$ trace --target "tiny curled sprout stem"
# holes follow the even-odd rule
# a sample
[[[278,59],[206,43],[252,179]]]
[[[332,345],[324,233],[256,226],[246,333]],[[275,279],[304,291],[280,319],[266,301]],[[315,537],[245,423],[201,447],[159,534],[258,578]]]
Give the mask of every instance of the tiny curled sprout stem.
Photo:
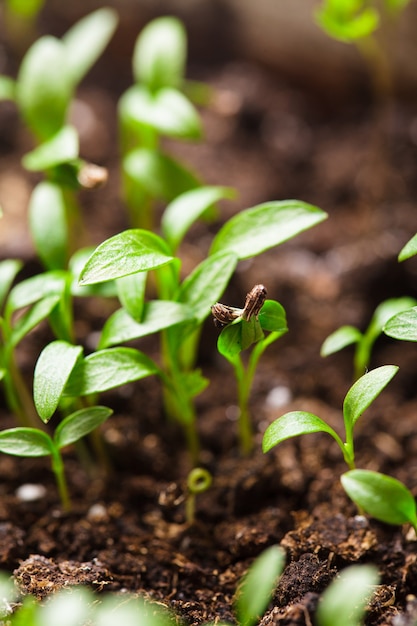
[[[212,483],[212,476],[209,471],[201,467],[197,467],[192,470],[189,474],[187,478],[187,486],[189,493],[193,494],[197,494],[202,493],[208,490]]]
[[[208,470],[200,467],[196,467],[189,472],[187,479],[187,488],[188,492],[185,504],[185,515],[187,523],[191,525],[195,522],[195,506],[197,494],[203,493],[209,489],[212,483],[212,476]]]

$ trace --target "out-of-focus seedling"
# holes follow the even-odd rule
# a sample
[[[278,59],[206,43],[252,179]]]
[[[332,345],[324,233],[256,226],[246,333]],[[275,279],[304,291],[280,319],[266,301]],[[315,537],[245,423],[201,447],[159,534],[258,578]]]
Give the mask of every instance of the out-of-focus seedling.
[[[16,81],[6,77],[0,77],[0,98],[14,100],[23,120],[36,139],[37,146],[23,157],[23,166],[30,171],[44,172],[46,179],[37,185],[32,194],[29,207],[29,225],[37,253],[47,270],[66,268],[69,257],[78,247],[75,242],[80,240],[81,219],[75,191],[81,188],[93,188],[106,181],[107,172],[102,168],[85,162],[79,155],[79,141],[77,131],[68,121],[69,109],[78,85],[103,51],[117,26],[117,15],[112,9],[102,8],[92,13],[78,22],[60,39],[48,35],[38,38],[24,56]]]
[[[377,38],[377,31],[382,31],[382,23],[393,23],[410,0],[384,0],[380,2],[364,0],[323,0],[322,4],[315,13],[316,21],[328,35],[343,42],[355,44],[366,61],[369,65],[374,86],[375,94],[379,97],[392,93],[392,72],[384,43],[381,38]]]
[[[132,226],[150,229],[155,228],[154,205],[156,200],[172,201],[180,194],[200,186],[200,181],[194,173],[165,152],[161,146],[161,138],[168,137],[175,139],[196,141],[202,137],[202,129],[198,113],[185,93],[186,33],[183,24],[175,17],[161,17],[150,22],[138,36],[133,55],[133,72],[135,83],[123,95],[119,104],[119,112],[123,161],[123,178],[125,198],[129,209]]]
[[[271,601],[276,587],[285,565],[285,553],[283,549],[274,545],[263,551],[254,561],[246,574],[241,581],[237,590],[234,605],[236,620],[239,626],[255,626],[261,620]],[[219,626],[232,626],[224,622],[219,623],[215,622]],[[204,626],[215,626],[214,623],[208,623]]]
[[[381,303],[375,310],[367,329],[362,333],[357,327],[345,325],[341,327],[328,336],[322,345],[321,350],[321,356],[328,356],[350,345],[355,345],[355,349],[353,361],[354,371],[354,381],[367,371],[371,358],[372,349],[377,338],[382,334],[384,326],[391,318],[399,313],[408,309],[417,304],[415,299],[408,297],[401,297],[387,300]]]
[[[352,626],[362,626],[366,608],[373,595],[375,586],[379,581],[378,570],[372,565],[353,565],[342,571],[340,575],[331,582],[320,598],[315,618],[315,625],[320,626]]]
[[[197,467],[192,469],[187,478],[187,495],[185,505],[185,516],[188,524],[193,524],[195,520],[195,515],[196,501],[198,494],[203,493],[209,489],[212,483],[212,476],[209,471],[204,468]]]

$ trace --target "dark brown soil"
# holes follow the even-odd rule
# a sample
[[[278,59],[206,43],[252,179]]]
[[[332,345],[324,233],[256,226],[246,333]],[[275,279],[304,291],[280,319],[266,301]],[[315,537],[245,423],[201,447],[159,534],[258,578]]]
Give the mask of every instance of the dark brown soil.
[[[337,446],[324,435],[311,435],[286,443],[265,456],[260,449],[266,424],[290,409],[315,412],[342,433],[341,402],[352,381],[352,350],[322,360],[318,353],[325,336],[344,323],[366,328],[376,304],[389,297],[417,294],[415,259],[400,265],[395,259],[403,244],[417,231],[417,122],[415,103],[394,102],[376,131],[375,108],[364,93],[343,106],[334,107],[329,98],[313,96],[248,63],[234,62],[215,68],[197,68],[194,73],[216,87],[217,99],[202,113],[207,137],[203,145],[169,145],[209,183],[235,186],[240,194],[237,202],[225,204],[217,224],[195,226],[182,252],[186,272],[200,260],[220,222],[240,209],[271,199],[298,198],[318,205],[330,215],[325,223],[249,263],[241,263],[223,302],[238,306],[254,283],[266,284],[269,296],[280,301],[288,311],[289,333],[266,352],[255,381],[251,405],[256,431],[255,452],[248,458],[239,457],[236,440],[235,385],[229,365],[216,352],[216,330],[209,319],[203,333],[199,364],[212,383],[197,400],[202,449],[201,462],[213,475],[213,487],[198,498],[195,524],[185,523],[186,478],[190,467],[181,432],[163,418],[160,385],[150,379],[104,395],[100,401],[116,411],[101,431],[110,462],[107,470],[82,464],[74,449],[66,451],[66,470],[74,505],[71,513],[62,512],[47,460],[0,457],[0,568],[13,573],[21,591],[41,598],[65,585],[86,584],[98,591],[136,590],[169,605],[191,626],[210,620],[233,620],[233,598],[238,581],[255,557],[266,547],[277,542],[287,550],[287,565],[271,605],[260,624],[312,625],[319,596],[338,572],[352,563],[375,563],[382,578],[367,615],[367,625],[409,626],[417,619],[415,592],[417,583],[416,536],[408,527],[391,527],[359,516],[340,486],[339,476],[346,469]],[[376,344],[371,365],[399,364],[400,372],[357,426],[357,466],[396,475],[417,495],[416,347],[382,337]],[[83,197],[91,239],[96,243],[129,225],[118,195],[119,174],[115,144],[115,109],[118,92],[89,82],[78,94],[98,117],[83,137],[83,155],[109,167],[109,187]],[[12,187],[16,171],[21,185],[34,182],[20,170],[19,159],[30,139],[10,123],[15,117],[10,107],[0,108],[0,168],[2,191],[12,188],[15,198],[1,197],[3,205],[24,213],[25,192]],[[91,301],[77,303],[79,341],[88,345],[89,334],[102,328],[103,312]],[[30,272],[34,267],[26,236],[6,220],[3,257],[24,255]],[[29,378],[48,331],[41,327],[21,346],[20,362]],[[35,501],[23,501],[17,488],[28,483],[47,487]],[[1,409],[4,428],[14,423],[5,408]],[[158,342],[144,344],[153,354]]]

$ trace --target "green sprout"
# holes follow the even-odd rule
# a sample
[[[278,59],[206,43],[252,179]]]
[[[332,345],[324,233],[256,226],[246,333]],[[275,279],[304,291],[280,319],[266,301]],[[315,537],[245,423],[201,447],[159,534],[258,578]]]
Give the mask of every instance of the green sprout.
[[[104,598],[98,599],[96,594],[90,589],[82,585],[69,588],[64,588],[54,594],[44,602],[37,601],[30,595],[24,596],[16,608],[17,593],[7,576],[3,574],[0,578],[0,589],[5,607],[16,607],[13,612],[7,608],[3,612],[0,605],[0,619],[4,618],[9,626],[54,626],[59,623],[63,626],[79,626],[88,624],[90,626],[111,626],[118,623],[128,626],[175,626],[178,622],[176,616],[161,603],[153,602],[133,594],[125,594],[107,593]]]
[[[208,256],[182,282],[180,275],[181,260],[175,252],[189,228],[207,204],[212,202],[213,193],[206,191],[206,205],[201,200],[202,189],[190,192],[198,196],[197,209],[190,213],[190,196],[176,198],[174,207],[168,206],[162,220],[166,239],[143,229],[130,229],[112,237],[98,246],[85,265],[80,276],[80,285],[89,285],[114,280],[120,285],[122,309],[115,312],[105,324],[99,344],[99,350],[161,331],[161,367],[154,366],[164,386],[166,412],[184,427],[190,453],[194,463],[198,461],[199,445],[196,429],[194,398],[207,386],[207,381],[195,366],[199,338],[203,322],[210,313],[213,301],[218,300],[225,289],[239,261],[256,256],[324,220],[328,216],[318,208],[296,200],[265,203],[240,212],[222,226],[212,242]],[[145,282],[149,271],[154,271],[158,300],[145,301]]]
[[[6,77],[0,77],[0,98],[14,100],[23,121],[36,139],[37,146],[23,157],[23,166],[31,172],[43,172],[46,179],[37,184],[31,196],[29,207],[29,225],[37,254],[46,268],[51,270],[64,268],[75,249],[82,222],[75,192],[82,188],[94,188],[106,181],[107,173],[105,169],[85,162],[79,155],[79,142],[77,130],[67,122],[69,109],[78,85],[106,47],[117,25],[117,15],[112,9],[102,8],[85,17],[77,23],[60,39],[48,35],[37,39],[24,56],[16,80]]]
[[[387,523],[394,524],[411,523],[416,529],[417,519],[414,498],[407,488],[400,482],[383,474],[356,469],[353,430],[359,418],[397,373],[399,367],[387,365],[372,370],[357,380],[346,394],[343,405],[343,413],[345,429],[345,443],[341,438],[324,420],[314,414],[302,411],[292,411],[277,419],[268,426],[263,436],[263,449],[265,453],[280,443],[290,438],[304,434],[322,432],[329,434],[337,443],[350,470],[342,476],[341,482],[348,496],[364,511],[373,517]]]
[[[387,365],[372,370],[361,377],[355,382],[346,394],[343,405],[343,414],[345,430],[345,443],[340,437],[326,422],[316,415],[302,411],[293,411],[285,414],[270,424],[265,431],[263,439],[263,451],[267,452],[273,447],[285,440],[293,437],[309,433],[322,432],[329,434],[336,441],[342,452],[344,460],[350,469],[355,469],[355,458],[353,433],[355,425],[363,413],[378,396],[396,374],[399,368],[391,365]]]
[[[43,320],[48,319],[58,333],[66,337],[71,335],[71,326],[72,320],[68,318],[68,309],[66,305],[68,293],[68,283],[65,273],[55,272],[49,272],[35,276],[19,282],[11,288],[12,283],[23,265],[19,260],[8,259],[0,263],[0,378],[5,389],[6,400],[10,409],[17,417],[22,425],[34,424],[36,416],[31,398],[17,363],[16,350],[21,341]]]
[[[415,299],[407,297],[388,299],[381,303],[375,310],[367,329],[362,333],[358,328],[348,325],[341,327],[328,336],[322,345],[321,350],[321,356],[328,356],[350,345],[355,345],[355,350],[353,359],[354,371],[354,381],[367,371],[371,358],[372,349],[376,340],[382,333],[384,327],[390,318],[407,309],[417,304]]]
[[[10,607],[16,605],[17,595],[16,590],[9,577],[0,573],[0,590],[4,608],[0,605],[0,619],[5,619],[10,626],[54,626],[58,623],[68,626],[79,626],[87,623],[92,626],[113,626],[116,622],[128,626],[176,626],[180,619],[163,604],[132,594],[107,593],[104,598],[97,599],[97,595],[84,586],[65,588],[56,593],[45,602],[36,602],[32,596],[25,596],[12,614]],[[235,610],[239,626],[256,626],[271,600],[275,587],[284,567],[285,559],[285,552],[279,546],[271,546],[257,557],[242,580],[236,595]],[[217,626],[231,626],[221,623],[216,621]]]
[[[379,576],[376,568],[371,565],[353,565],[343,570],[339,576],[335,578],[321,596],[317,609],[315,622],[317,626],[358,626],[362,626],[366,607],[374,592],[374,587],[379,583]]]
[[[225,326],[218,337],[218,350],[233,366],[237,383],[239,415],[239,436],[241,453],[247,455],[253,448],[253,430],[249,408],[249,397],[259,359],[267,347],[287,332],[286,316],[283,308],[278,302],[271,300],[266,300],[266,288],[262,285],[256,285],[247,296],[244,308],[240,309],[225,306],[219,303],[212,307],[215,323]],[[241,352],[246,350],[253,345],[246,368],[242,360]]]
[[[346,43],[355,44],[371,69],[375,93],[380,97],[391,92],[392,73],[384,46],[375,35],[383,22],[387,21],[393,23],[410,0],[382,0],[381,2],[365,0],[323,0],[321,5],[315,14],[316,20],[320,26],[329,36]]]
[[[63,419],[56,429],[53,437],[38,428],[18,427],[0,431],[0,452],[16,456],[27,457],[35,457],[50,456],[52,467],[56,480],[62,506],[65,510],[69,510],[71,506],[65,475],[61,449],[79,440],[103,423],[112,413],[111,409],[100,406],[95,406],[90,408],[80,409]]]
[[[149,23],[138,36],[133,55],[133,66],[134,84],[122,96],[119,103],[119,114],[121,134],[123,186],[132,226],[154,230],[154,205],[157,200],[170,202],[183,193],[200,186],[200,181],[194,173],[176,159],[165,153],[161,146],[161,139],[165,137],[186,141],[197,141],[203,136],[199,114],[185,93],[188,84],[184,79],[186,59],[186,34],[183,24],[175,17],[160,17]]]
[[[285,565],[285,552],[281,547],[274,545],[266,549],[257,557],[241,580],[236,593],[234,605],[236,619],[238,626],[255,626],[260,621],[272,599],[276,587]],[[204,626],[231,626],[229,623],[215,621],[215,623],[208,623]]]
[[[204,468],[196,467],[189,472],[187,479],[187,492],[188,492],[185,505],[186,510],[185,515],[187,523],[191,525],[195,522],[195,517],[196,499],[198,494],[206,492],[210,487],[212,483],[212,476],[209,471]]]
[[[56,270],[44,272],[20,281],[16,280],[23,264],[18,259],[7,259],[0,262],[0,380],[5,390],[6,403],[21,425],[36,425],[37,418],[32,399],[23,376],[19,368],[16,353],[20,344],[36,326],[47,319],[55,338],[73,344],[75,335],[74,328],[73,297],[93,295],[106,298],[117,294],[113,283],[107,283],[106,287],[102,286],[80,290],[78,286],[79,267],[85,263],[86,255],[91,254],[91,250],[80,249],[70,260],[68,270]]]

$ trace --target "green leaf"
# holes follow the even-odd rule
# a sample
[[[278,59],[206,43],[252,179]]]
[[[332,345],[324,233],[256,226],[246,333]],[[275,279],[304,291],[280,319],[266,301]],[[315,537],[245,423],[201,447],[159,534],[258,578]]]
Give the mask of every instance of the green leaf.
[[[72,93],[71,75],[68,71],[66,50],[62,43],[54,37],[46,36],[37,40],[28,51],[22,62],[17,81],[17,99],[18,105],[27,124],[30,128],[40,139],[45,140],[50,138],[64,126],[66,116]]]
[[[147,276],[147,272],[140,272],[118,279],[116,282],[118,298],[123,307],[134,320],[138,322],[142,321],[143,311],[145,303],[145,295]]]
[[[36,250],[42,262],[48,270],[62,269],[66,266],[68,253],[68,216],[67,205],[62,188],[55,183],[44,181],[37,185],[32,193],[29,206],[29,219],[30,229],[35,245]]]
[[[374,591],[374,586],[378,584],[379,578],[378,571],[376,567],[369,565],[353,565],[343,570],[339,576],[335,578],[322,595],[317,608],[316,620],[317,626],[357,626],[362,623],[366,605],[369,603]]]
[[[211,207],[217,202],[222,199],[235,197],[235,189],[224,187],[206,186],[188,191],[175,198],[166,208],[162,217],[161,226],[164,237],[174,251],[178,248],[184,236],[195,221],[199,218]]]
[[[266,331],[279,333],[282,334],[286,333],[288,330],[285,310],[281,304],[273,300],[266,300],[259,313],[258,317],[261,328]]]
[[[136,322],[124,309],[120,309],[113,314],[105,323],[100,341],[100,347],[102,348],[147,336],[183,322],[193,319],[193,313],[191,309],[182,303],[158,300],[149,302],[145,304],[141,322]]]
[[[80,275],[86,263],[94,251],[94,247],[91,247],[78,249],[69,260],[68,267],[70,273],[72,277],[71,288],[71,295],[83,297],[92,296],[97,296],[107,298],[117,297],[118,291],[116,284],[116,281],[108,281],[104,283],[100,283],[91,285],[80,285],[79,282]],[[146,272],[140,274],[146,275]]]
[[[417,529],[417,521],[416,504],[412,494],[403,483],[392,477],[371,470],[351,470],[341,476],[342,485],[349,497],[361,508],[372,517],[388,524],[399,525],[410,523]]]
[[[282,243],[327,218],[327,214],[316,207],[297,200],[287,200],[262,204],[240,212],[229,220],[220,230],[214,239],[211,247],[210,254],[222,251],[234,252],[241,259],[246,259],[257,255],[264,251]]]
[[[62,128],[55,134],[23,157],[22,163],[25,168],[30,171],[42,171],[73,160],[77,158],[79,149],[78,135],[76,129],[72,126],[67,125]]]
[[[66,384],[78,358],[79,358],[83,351],[81,346],[74,346],[64,341],[57,340],[50,343],[43,349],[37,361],[34,372],[34,387],[33,392],[35,405],[39,415],[46,424],[54,413],[57,408]]]
[[[413,341],[413,342],[417,341],[417,307],[414,307],[409,310],[398,314],[391,318],[386,324],[383,329],[384,333],[389,336],[398,340]]]
[[[60,271],[51,271],[36,275],[21,282],[14,286],[10,292],[9,296],[6,303],[6,316],[9,320],[13,313],[19,309],[30,305],[48,296],[55,295],[61,295],[65,289],[68,276],[66,272]]]
[[[343,2],[337,2],[329,1],[324,3],[323,7],[318,10],[315,15],[317,22],[327,34],[336,39],[346,42],[350,42],[367,37],[375,31],[379,24],[379,14],[377,10],[372,7],[365,7],[362,0],[346,0]]]
[[[396,13],[400,12],[402,10],[406,7],[410,0],[384,0],[384,4],[387,10],[395,14]]]
[[[413,298],[409,297],[402,297],[396,298],[389,299],[381,303],[376,309],[373,316],[372,323],[376,328],[375,332],[381,333],[384,326],[392,317],[417,305],[417,301]]]
[[[268,452],[272,448],[287,439],[301,435],[312,433],[321,432],[328,433],[337,441],[339,445],[343,446],[339,437],[331,427],[326,424],[322,419],[315,415],[304,411],[293,411],[283,415],[270,424],[264,433],[262,447],[264,453]]]
[[[323,358],[337,352],[350,345],[360,342],[363,336],[361,332],[356,328],[350,325],[346,325],[339,328],[328,336],[323,343],[321,347],[320,353]]]
[[[39,12],[44,4],[44,0],[6,0],[6,3],[9,10],[15,14],[15,15],[25,19],[30,19],[35,17]]]
[[[142,31],[137,39],[133,55],[133,71],[136,82],[145,84],[149,89],[154,90],[169,86],[174,87],[179,87],[183,80],[186,57],[186,35],[184,27],[181,21],[173,17],[161,17],[150,22]]]
[[[79,440],[91,432],[104,422],[114,412],[110,409],[103,406],[94,406],[79,410],[66,417],[58,426],[55,431],[54,440],[57,447],[62,448]]]
[[[140,229],[130,229],[111,237],[98,246],[87,262],[80,276],[80,284],[93,284],[127,276],[136,272],[152,270],[162,266],[174,260],[170,253],[165,241],[156,235],[148,231]]]
[[[120,113],[124,121],[129,125],[136,124],[150,126],[159,134],[181,139],[196,140],[202,137],[202,129],[199,116],[195,108],[187,98],[178,90],[171,88],[163,88],[154,93],[143,87],[133,86],[124,93],[119,103]]]
[[[62,38],[62,42],[64,45],[67,65],[66,70],[71,80],[71,84],[75,86],[80,82],[103,52],[110,40],[116,28],[118,20],[116,11],[110,8],[101,8],[91,13],[72,26]]]
[[[344,400],[343,408],[343,412],[345,424],[348,431],[348,425],[354,425],[359,418],[386,386],[395,375],[399,369],[397,366],[387,365],[372,370],[364,375],[355,382],[349,390]]]
[[[127,179],[126,185],[132,184],[129,179],[149,195],[153,198],[163,199],[169,202],[181,194],[197,187],[200,185],[199,179],[190,171],[176,160],[158,152],[143,148],[139,148],[129,152],[123,161],[123,169]]]
[[[15,100],[16,95],[16,82],[11,78],[7,76],[0,75],[0,101],[5,100]]]
[[[237,619],[240,626],[255,626],[263,615],[267,608],[271,600],[280,575],[284,569],[285,561],[285,553],[283,549],[278,546],[270,546],[255,560],[240,584],[238,589],[235,606]]]
[[[50,436],[38,429],[33,428],[19,427],[0,431],[0,452],[12,455],[26,457],[38,457],[51,455],[53,448],[53,443]]]
[[[53,295],[51,296],[47,296],[41,300],[38,301],[15,322],[10,338],[10,345],[16,347],[21,340],[34,328],[43,320],[46,319],[57,305],[60,299],[60,295]]]
[[[188,398],[192,398],[197,396],[205,390],[209,384],[209,380],[205,377],[204,377],[199,369],[197,369],[187,372],[181,372],[179,376],[181,380],[181,385],[185,393]]]
[[[252,318],[248,321],[238,318],[230,324],[223,328],[219,336],[217,344],[218,350],[225,358],[234,363],[238,354],[264,338],[262,329],[258,320]]]
[[[22,261],[15,259],[7,259],[0,262],[0,311],[2,308],[8,293],[15,278],[18,272],[19,272],[23,265]]]
[[[220,298],[229,282],[232,275],[236,267],[238,259],[234,253],[227,252],[212,255],[200,263],[187,277],[183,282],[180,288],[178,296],[179,301],[185,303],[192,308],[196,320],[200,323],[205,319],[210,312],[211,306]]]
[[[64,395],[76,397],[99,393],[146,377],[155,374],[159,371],[155,363],[144,354],[133,348],[110,348],[95,352],[85,358],[78,361],[71,374],[64,391]]]
[[[400,262],[409,259],[417,254],[417,234],[415,234],[405,245],[401,250],[398,256],[398,259]]]

